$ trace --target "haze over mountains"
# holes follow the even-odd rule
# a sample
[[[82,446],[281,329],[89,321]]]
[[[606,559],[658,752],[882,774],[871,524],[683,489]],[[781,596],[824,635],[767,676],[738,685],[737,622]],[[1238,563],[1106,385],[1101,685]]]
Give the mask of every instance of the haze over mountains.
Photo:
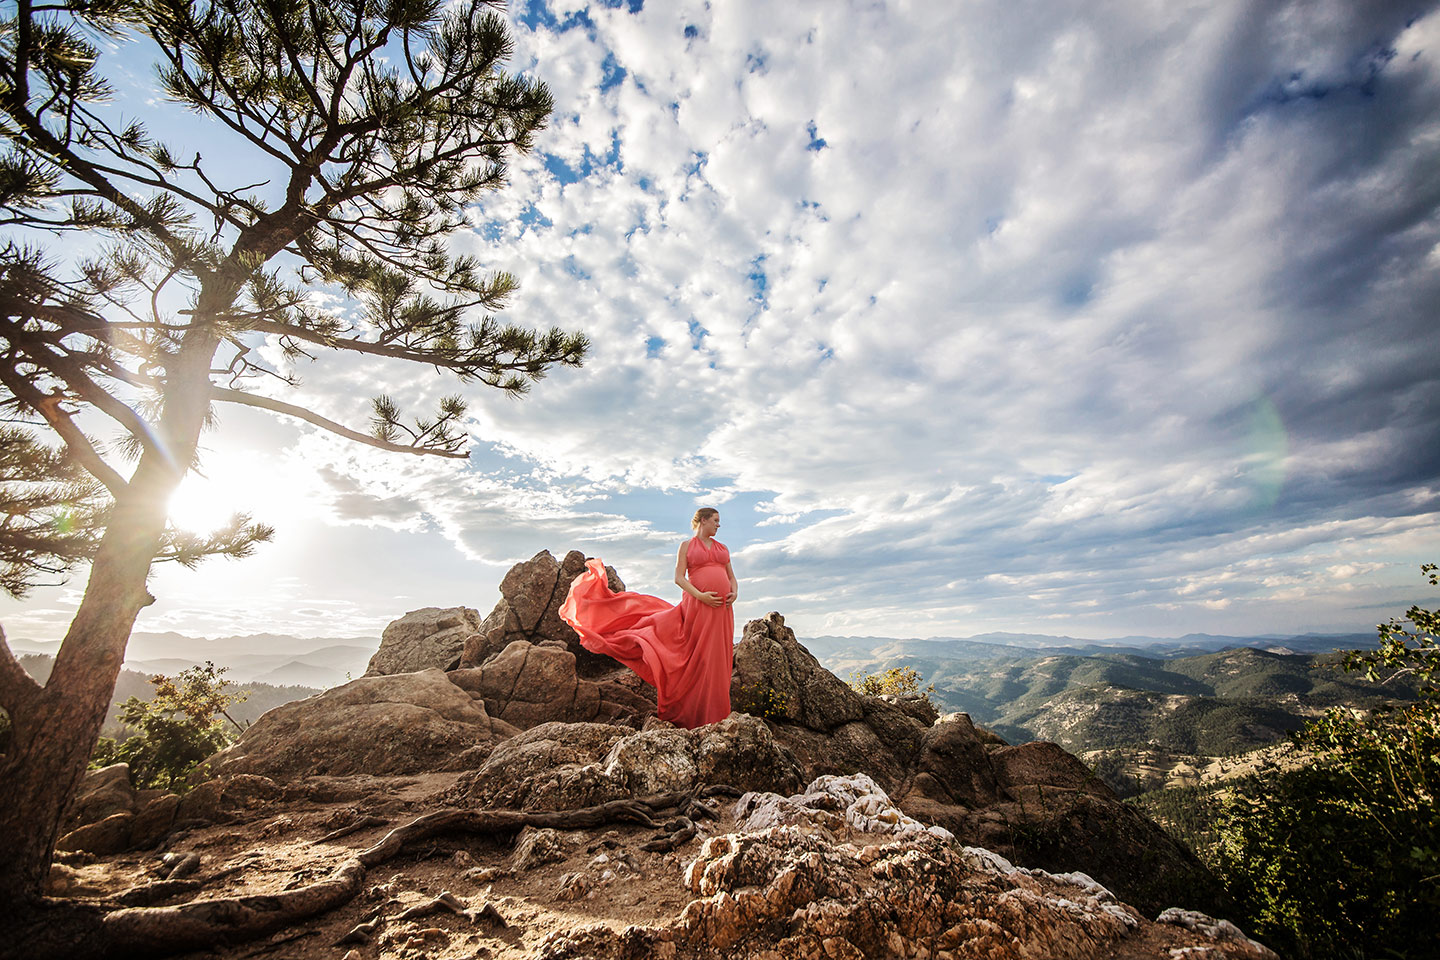
[[[1092,640],[1058,636],[1001,632],[961,638],[936,637],[925,639],[819,636],[800,640],[817,658],[842,663],[852,659],[877,659],[909,656],[965,660],[982,660],[1023,656],[1128,654],[1165,659],[1195,656],[1235,647],[1250,647],[1278,653],[1322,653],[1368,646],[1375,642],[1375,633],[1228,636],[1192,633],[1174,639],[1139,636]]]
[[[970,662],[1053,656],[1134,655],[1160,659],[1173,659],[1210,653],[1234,647],[1251,647],[1277,653],[1321,653],[1373,644],[1374,634],[1227,636],[1191,634],[1176,638],[1133,636],[1099,640],[1021,633],[989,633],[961,638],[801,637],[800,642],[837,675],[845,679],[854,670],[907,658]],[[234,681],[303,686],[325,689],[362,675],[381,640],[377,637],[300,637],[268,633],[212,638],[193,637],[173,632],[136,632],[130,640],[124,667],[138,672],[171,674],[207,660],[230,669],[226,677]],[[13,652],[54,655],[60,643],[16,639],[8,641]]]
[[[322,690],[345,683],[349,678],[361,676],[380,642],[379,637],[305,638],[269,633],[208,639],[191,637],[172,632],[158,633],[137,632],[130,637],[124,668],[147,674],[173,674],[206,660],[228,668],[227,679],[241,683],[259,682],[278,686],[298,685]],[[11,640],[10,648],[18,654],[35,653],[54,656],[60,643]]]
[[[843,679],[902,667],[913,669],[940,711],[961,711],[1013,743],[1047,739],[1071,751],[1118,750],[1129,755],[1139,750],[1191,757],[1228,757],[1275,743],[1310,718],[1333,706],[1369,708],[1384,700],[1413,698],[1414,686],[1403,677],[1381,685],[1341,671],[1338,650],[1373,648],[1377,638],[1370,634],[1233,637],[1194,635],[1168,640],[1135,636],[1113,641],[1088,641],[1029,635],[993,634],[965,639],[903,640],[821,637],[806,643],[824,666]]]

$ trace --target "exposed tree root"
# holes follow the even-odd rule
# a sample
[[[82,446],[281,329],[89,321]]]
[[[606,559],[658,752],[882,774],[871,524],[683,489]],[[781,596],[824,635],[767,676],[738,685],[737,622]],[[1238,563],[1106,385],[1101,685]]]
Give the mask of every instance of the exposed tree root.
[[[527,826],[566,829],[590,828],[626,821],[658,828],[657,818],[685,809],[702,797],[737,794],[733,787],[717,786],[696,790],[621,800],[573,810],[541,811],[447,809],[426,814],[394,829],[373,846],[343,861],[327,878],[292,890],[271,894],[218,898],[162,907],[125,907],[107,912],[94,905],[46,899],[23,912],[16,929],[23,934],[0,941],[0,960],[23,957],[27,960],[109,960],[128,957],[154,958],[221,943],[237,943],[258,937],[350,902],[361,890],[368,869],[396,857],[413,844],[443,833],[510,834]],[[687,818],[680,826],[688,825],[691,837],[695,826]],[[687,832],[682,829],[671,832],[671,838]]]
[[[312,842],[316,845],[329,843],[335,840],[370,827],[383,825],[386,821],[379,817],[371,815],[363,817],[345,826],[336,829]]]

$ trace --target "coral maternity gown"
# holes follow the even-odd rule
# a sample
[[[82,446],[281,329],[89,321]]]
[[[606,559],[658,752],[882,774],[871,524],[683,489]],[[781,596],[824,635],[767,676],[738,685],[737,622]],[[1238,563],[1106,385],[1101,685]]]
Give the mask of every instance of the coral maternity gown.
[[[710,607],[686,593],[678,607],[652,596],[631,592],[615,593],[610,589],[602,560],[589,559],[586,571],[575,578],[559,615],[576,630],[586,649],[613,657],[628,666],[657,690],[658,714],[663,719],[691,729],[725,718],[731,711],[729,692],[733,663],[734,614],[730,604]],[[696,536],[687,546],[687,577],[698,590],[729,596],[728,548],[713,539],[707,548]]]

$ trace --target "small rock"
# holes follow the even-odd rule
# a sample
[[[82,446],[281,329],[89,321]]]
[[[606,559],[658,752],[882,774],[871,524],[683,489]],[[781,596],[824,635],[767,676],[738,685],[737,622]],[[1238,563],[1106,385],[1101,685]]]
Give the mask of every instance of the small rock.
[[[571,902],[586,898],[592,891],[591,883],[583,873],[573,872],[562,876],[555,896],[556,900]]]
[[[517,873],[544,864],[563,860],[565,855],[560,837],[556,830],[548,828],[539,829],[527,827],[521,833],[517,840],[511,862],[512,867]]]
[[[201,866],[202,860],[200,855],[192,852],[173,861],[173,865],[165,875],[165,879],[181,879],[197,872]]]

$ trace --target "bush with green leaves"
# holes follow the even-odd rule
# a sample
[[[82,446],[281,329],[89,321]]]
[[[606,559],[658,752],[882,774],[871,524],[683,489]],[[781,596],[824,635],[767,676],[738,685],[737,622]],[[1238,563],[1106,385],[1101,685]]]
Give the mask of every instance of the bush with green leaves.
[[[852,672],[849,684],[852,688],[865,695],[876,696],[921,693],[928,699],[935,688],[932,683],[921,690],[922,676],[912,667],[905,666],[891,668],[874,674],[862,671]]]
[[[226,669],[208,661],[202,666],[193,666],[172,677],[157,674],[149,680],[157,690],[149,701],[130,696],[120,708],[120,721],[135,733],[123,739],[99,738],[90,766],[99,767],[119,762],[129,763],[132,783],[139,788],[177,788],[197,765],[229,743],[241,728],[225,710],[231,703],[243,700],[245,695],[224,692],[231,684],[222,678]]]
[[[1294,960],[1433,957],[1440,938],[1440,808],[1435,800],[1440,781],[1440,612],[1412,606],[1405,617],[1380,625],[1378,649],[1348,653],[1342,667],[1378,682],[1406,676],[1418,684],[1420,699],[1379,707],[1366,714],[1337,707],[1311,723],[1296,738],[1300,747],[1316,754],[1313,765],[1249,783],[1223,799],[1212,863],[1241,907],[1251,931]],[[1426,564],[1421,569],[1431,585],[1440,584],[1436,565]]]
[[[780,720],[785,718],[789,703],[788,696],[764,683],[741,685],[733,706],[736,711],[749,714],[764,719]]]

